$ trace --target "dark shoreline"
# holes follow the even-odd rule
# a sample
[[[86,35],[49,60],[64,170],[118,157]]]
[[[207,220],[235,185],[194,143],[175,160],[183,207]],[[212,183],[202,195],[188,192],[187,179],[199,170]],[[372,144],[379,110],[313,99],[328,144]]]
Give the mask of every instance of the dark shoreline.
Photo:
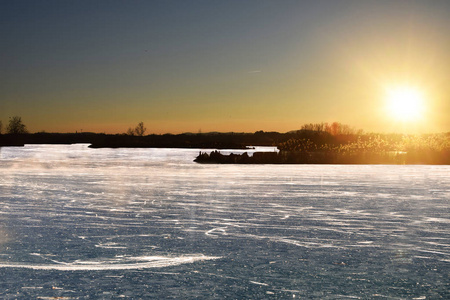
[[[383,152],[379,153],[371,152],[349,153],[339,153],[328,151],[318,151],[314,152],[298,151],[262,152],[256,152],[250,157],[247,152],[240,154],[233,154],[225,155],[216,150],[210,153],[202,152],[194,159],[194,162],[205,164],[347,164],[365,164],[396,165],[450,165],[450,157],[449,153],[430,153],[430,151],[414,152]]]
[[[206,133],[159,134],[154,134],[142,136],[122,134],[111,134],[84,132],[80,133],[47,133],[43,132],[28,134],[0,134],[0,147],[5,146],[23,146],[26,144],[68,144],[85,143],[90,144],[90,148],[188,148],[211,149],[248,149],[247,145],[260,146],[276,146],[293,138],[299,137],[299,132],[293,132],[283,133],[258,131],[254,133],[237,133],[233,132],[223,133],[216,132]],[[301,132],[301,137],[305,134]]]
[[[212,149],[247,149],[248,142],[254,142],[259,145],[270,145],[275,142],[271,140],[267,141],[259,141],[254,139],[252,134],[217,133],[213,134],[182,134],[174,135],[170,134],[160,135],[134,136],[120,134],[114,135],[91,133],[36,133],[32,134],[6,134],[0,135],[0,147],[16,146],[20,147],[26,144],[72,144],[83,143],[90,144],[89,148],[189,148]]]
[[[389,135],[367,134],[332,135],[322,131],[300,130],[286,133],[260,131],[253,133],[201,133],[195,134],[189,133],[139,136],[122,134],[74,133],[45,133],[23,134],[6,134],[0,135],[0,147],[15,146],[23,146],[27,144],[89,144],[89,148],[176,148],[199,149],[248,149],[248,145],[277,147],[280,152],[256,152],[250,157],[247,153],[224,155],[216,151],[209,153],[202,153],[194,160],[199,163],[232,164],[400,164],[411,164],[450,165],[450,133],[422,135],[418,136],[393,134]]]

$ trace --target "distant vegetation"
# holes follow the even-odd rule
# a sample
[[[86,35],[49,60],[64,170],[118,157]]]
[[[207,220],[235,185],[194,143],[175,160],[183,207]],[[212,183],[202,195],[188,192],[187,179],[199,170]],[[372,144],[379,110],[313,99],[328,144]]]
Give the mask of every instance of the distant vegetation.
[[[427,134],[415,135],[393,134],[377,134],[371,133],[365,134],[361,131],[348,130],[349,126],[342,126],[338,124],[335,128],[347,128],[345,131],[329,129],[332,127],[325,127],[327,130],[306,130],[302,129],[297,133],[302,137],[290,139],[278,145],[279,150],[286,151],[311,152],[320,151],[347,152],[347,153],[358,152],[388,152],[433,151],[443,151],[450,150],[450,133],[444,134]]]
[[[290,161],[296,161],[340,163],[359,163],[402,164],[450,164],[450,134],[444,134],[411,135],[389,134],[363,134],[359,135],[336,136],[334,140],[330,142],[325,142],[321,139],[317,140],[313,140],[305,138],[297,139],[291,139],[283,143],[278,146],[281,155],[290,156]]]
[[[145,127],[143,122],[141,122],[133,129],[134,128],[129,128],[126,133],[127,135],[134,136],[144,136],[145,133],[147,129]]]
[[[220,152],[209,153],[202,153],[197,158],[197,162],[210,163],[326,163],[415,164],[450,164],[450,133],[413,135],[395,134],[383,134],[365,133],[361,130],[357,130],[347,125],[336,122],[330,124],[326,123],[305,124],[298,130],[283,133],[258,131],[254,133],[187,133],[181,134],[145,135],[146,129],[143,122],[139,122],[135,128],[129,128],[126,134],[67,133],[67,134],[42,132],[29,134],[21,118],[17,116],[10,118],[5,134],[0,135],[0,146],[21,146],[25,144],[59,144],[88,143],[94,148],[118,148],[122,147],[139,148],[189,148],[212,149],[244,149],[249,146],[275,146],[279,149],[279,153],[258,153],[252,156],[246,155],[223,156]],[[0,132],[4,129],[0,126]]]
[[[18,116],[14,116],[9,118],[9,122],[7,127],[6,129],[6,133],[15,135],[18,134],[27,134],[28,132],[27,128],[26,127],[23,123],[21,117]],[[3,130],[3,124],[0,120],[0,134],[2,134]]]
[[[334,136],[341,135],[352,135],[356,134],[360,135],[364,132],[361,130],[357,130],[352,127],[348,125],[337,122],[334,122],[330,124],[321,122],[323,123],[311,123],[302,125],[300,131],[307,132],[325,132],[330,134]]]
[[[266,163],[289,164],[318,164],[322,163],[335,164],[450,164],[450,133],[440,134],[407,135],[399,134],[365,134],[360,130],[356,130],[348,126],[335,122],[330,125],[326,123],[310,124],[303,125],[300,130],[283,135],[288,139],[277,144],[280,153],[257,153],[251,158],[247,154],[226,156],[217,152],[209,153],[201,153],[195,161],[206,163]]]

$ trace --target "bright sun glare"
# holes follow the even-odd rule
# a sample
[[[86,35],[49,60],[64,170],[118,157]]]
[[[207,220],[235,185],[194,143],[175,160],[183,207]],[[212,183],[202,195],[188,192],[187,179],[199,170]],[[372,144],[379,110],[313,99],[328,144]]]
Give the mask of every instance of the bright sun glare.
[[[398,87],[387,90],[387,95],[386,99],[387,103],[387,108],[392,117],[399,121],[417,121],[423,116],[424,110],[424,101],[423,94],[418,90],[412,87],[406,86],[401,86],[403,87]]]

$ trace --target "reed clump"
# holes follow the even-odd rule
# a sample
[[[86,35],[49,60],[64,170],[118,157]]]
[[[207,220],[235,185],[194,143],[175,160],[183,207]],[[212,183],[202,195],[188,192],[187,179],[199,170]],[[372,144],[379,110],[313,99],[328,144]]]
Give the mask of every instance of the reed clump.
[[[298,139],[291,139],[278,145],[281,155],[285,156],[290,161],[314,163],[378,164],[450,164],[450,134],[435,134],[413,135],[387,134],[359,134],[357,135],[338,136],[330,142],[312,141],[314,140],[304,138]]]

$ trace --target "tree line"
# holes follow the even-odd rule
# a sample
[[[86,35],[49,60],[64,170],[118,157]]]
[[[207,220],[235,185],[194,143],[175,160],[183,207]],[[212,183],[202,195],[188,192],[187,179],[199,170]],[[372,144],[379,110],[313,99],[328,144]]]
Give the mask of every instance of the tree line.
[[[297,133],[302,132],[310,132],[325,133],[329,134],[333,136],[340,135],[362,135],[362,130],[356,130],[348,125],[335,122],[331,123],[333,124],[323,123],[314,123],[306,124],[302,125],[300,130],[297,131]],[[9,122],[6,128],[6,134],[24,134],[29,133],[27,129],[25,123],[24,125],[20,116],[9,117]],[[144,136],[147,129],[143,122],[139,122],[136,127],[132,128],[130,127],[125,133],[126,135],[133,136]],[[0,119],[0,134],[4,133],[3,132],[3,125]]]
[[[21,117],[19,116],[14,116],[9,118],[8,127],[7,125],[5,134],[28,134],[29,132],[26,126],[23,122]],[[145,132],[146,132],[147,128],[145,127],[143,122],[139,122],[137,126],[135,128],[131,128],[131,127],[127,130],[126,134],[132,136],[144,136]],[[3,132],[3,124],[1,120],[0,121],[0,134],[4,133]]]

